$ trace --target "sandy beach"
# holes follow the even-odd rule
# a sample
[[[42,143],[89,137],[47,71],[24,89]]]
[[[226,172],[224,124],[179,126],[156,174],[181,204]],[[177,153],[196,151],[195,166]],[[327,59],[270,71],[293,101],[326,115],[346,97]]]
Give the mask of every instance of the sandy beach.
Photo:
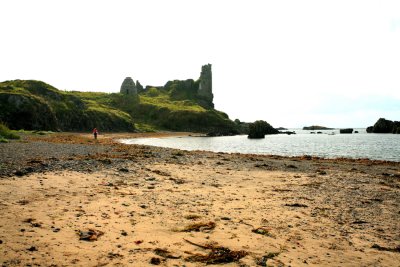
[[[284,157],[187,151],[138,145],[125,145],[118,143],[118,138],[155,136],[143,134],[112,134],[101,136],[96,143],[89,134],[54,134],[43,136],[27,136],[22,140],[0,145],[0,266],[123,266],[248,266],[400,266],[400,163],[379,161],[340,159],[332,160],[309,157]],[[159,133],[154,135],[167,137],[171,133]]]

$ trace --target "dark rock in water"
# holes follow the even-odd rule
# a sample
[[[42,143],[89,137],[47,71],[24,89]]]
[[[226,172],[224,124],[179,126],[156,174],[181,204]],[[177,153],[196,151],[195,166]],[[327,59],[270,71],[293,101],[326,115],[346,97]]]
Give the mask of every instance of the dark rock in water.
[[[348,128],[344,129],[340,129],[340,133],[343,134],[350,134],[354,131],[353,130],[352,128]]]
[[[380,118],[374,125],[367,128],[367,133],[387,133],[400,134],[400,121],[393,121],[387,120],[383,118]]]
[[[220,131],[216,131],[207,133],[208,138],[209,137],[226,136],[233,136],[237,134],[238,134],[238,132],[234,130],[222,130]]]
[[[283,132],[279,132],[279,134],[285,134],[289,135],[296,134],[296,132],[294,131],[281,131]],[[278,129],[280,128],[275,128]]]
[[[359,133],[359,131],[354,131],[354,133]]]
[[[277,134],[280,132],[274,128],[268,123],[262,120],[258,120],[253,123],[252,122],[249,126],[249,133],[248,138],[253,139],[261,138],[265,138],[265,135],[272,134]]]

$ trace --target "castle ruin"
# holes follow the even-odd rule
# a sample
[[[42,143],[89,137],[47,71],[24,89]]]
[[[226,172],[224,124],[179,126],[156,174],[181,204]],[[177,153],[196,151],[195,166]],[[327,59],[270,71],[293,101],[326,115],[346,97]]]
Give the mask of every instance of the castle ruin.
[[[207,64],[202,66],[200,77],[198,80],[198,88],[192,86],[190,82],[188,83],[186,82],[191,81],[194,85],[194,81],[190,79],[182,83],[178,88],[183,91],[194,92],[190,90],[195,90],[195,97],[198,103],[202,106],[206,108],[214,108],[213,100],[212,85],[212,75],[211,64]],[[134,80],[130,77],[126,77],[121,86],[120,91],[121,94],[138,96],[138,93],[145,91],[153,86],[148,86],[144,89],[142,85],[138,81],[134,82]],[[164,86],[155,87],[160,90],[167,89],[170,83],[178,82],[180,81],[170,81]],[[193,97],[193,95],[189,95],[192,93],[182,94],[188,97]]]
[[[198,92],[199,97],[203,99],[207,105],[207,106],[214,107],[213,101],[212,84],[212,75],[211,64],[206,64],[208,65],[203,65],[202,68],[199,80],[200,80],[200,82]]]
[[[126,77],[123,82],[120,89],[120,93],[130,95],[137,95],[137,87],[135,83],[131,77]]]

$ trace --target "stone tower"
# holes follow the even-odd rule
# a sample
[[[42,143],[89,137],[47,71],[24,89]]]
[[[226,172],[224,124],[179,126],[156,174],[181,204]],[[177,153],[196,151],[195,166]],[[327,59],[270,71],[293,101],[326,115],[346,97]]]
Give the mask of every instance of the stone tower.
[[[213,107],[214,107],[213,101],[212,84],[212,77],[211,64],[206,64],[208,65],[203,65],[202,68],[200,78],[200,82],[199,87],[198,94],[205,102],[208,106]]]
[[[120,93],[124,94],[133,95],[137,95],[137,88],[135,84],[135,83],[131,77],[126,77],[121,86]]]

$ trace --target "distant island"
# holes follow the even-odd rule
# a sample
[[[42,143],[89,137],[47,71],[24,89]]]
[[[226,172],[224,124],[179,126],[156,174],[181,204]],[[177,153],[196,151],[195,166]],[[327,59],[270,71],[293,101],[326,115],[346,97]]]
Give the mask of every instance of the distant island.
[[[304,125],[303,130],[334,130],[334,128],[325,127],[323,126],[314,125],[312,126],[305,126]]]

